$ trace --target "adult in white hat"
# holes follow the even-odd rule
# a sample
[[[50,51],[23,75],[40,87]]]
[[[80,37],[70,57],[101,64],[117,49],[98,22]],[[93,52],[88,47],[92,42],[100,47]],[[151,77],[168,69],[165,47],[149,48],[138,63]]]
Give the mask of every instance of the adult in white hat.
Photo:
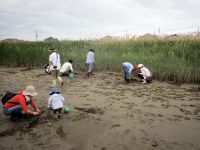
[[[49,71],[48,71],[49,73],[51,70],[51,74],[53,78],[52,83],[53,81],[52,87],[56,87],[57,81],[58,80],[61,84],[62,87],[64,83],[62,79],[59,74],[60,72],[61,67],[60,56],[58,52],[57,53],[57,49],[53,48],[49,50],[51,53],[51,55],[49,57]]]
[[[140,71],[138,74],[138,77],[143,80],[143,83],[150,83],[152,81],[152,77],[151,73],[148,68],[147,68],[142,64],[138,64],[138,67]]]
[[[5,103],[4,103],[3,107],[3,111],[5,115],[10,116],[11,116],[11,120],[16,121],[20,121],[20,119],[23,114],[27,114],[34,115],[34,116],[38,115],[42,113],[38,106],[37,105],[33,100],[32,97],[37,96],[38,94],[36,91],[34,86],[30,85],[29,86],[28,85],[24,91],[20,90],[18,92],[15,96],[10,99]],[[31,111],[27,106],[30,104],[35,110],[36,111]]]

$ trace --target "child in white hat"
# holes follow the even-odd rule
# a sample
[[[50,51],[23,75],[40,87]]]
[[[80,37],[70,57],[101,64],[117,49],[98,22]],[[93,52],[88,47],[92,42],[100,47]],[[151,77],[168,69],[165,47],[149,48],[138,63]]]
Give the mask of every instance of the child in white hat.
[[[52,112],[56,119],[57,118],[61,118],[61,113],[63,109],[63,104],[65,100],[63,96],[62,96],[57,88],[51,88],[51,92],[48,94],[52,96],[49,97],[48,103],[48,107],[51,112],[52,110]]]
[[[138,77],[144,81],[141,83],[150,83],[152,80],[151,72],[150,72],[148,68],[147,68],[142,64],[138,64],[138,67],[140,71],[138,74]]]

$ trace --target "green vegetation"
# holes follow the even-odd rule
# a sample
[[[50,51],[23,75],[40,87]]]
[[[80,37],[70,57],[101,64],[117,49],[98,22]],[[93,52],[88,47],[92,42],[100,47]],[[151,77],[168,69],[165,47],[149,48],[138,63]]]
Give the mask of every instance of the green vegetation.
[[[121,72],[121,66],[122,62],[127,61],[133,63],[142,63],[153,72],[153,74],[157,80],[168,81],[174,81],[179,83],[186,82],[200,83],[200,40],[197,38],[153,38],[151,39],[139,39],[135,40],[127,39],[104,40],[72,41],[44,42],[0,42],[0,66],[17,67],[30,67],[28,68],[37,67],[41,67],[48,62],[49,53],[48,50],[49,48],[54,47],[58,49],[61,55],[62,63],[66,61],[70,58],[74,60],[74,67],[78,70],[85,70],[85,59],[87,52],[89,48],[95,48],[95,58],[96,62],[95,69],[99,71],[102,70],[117,71]]]

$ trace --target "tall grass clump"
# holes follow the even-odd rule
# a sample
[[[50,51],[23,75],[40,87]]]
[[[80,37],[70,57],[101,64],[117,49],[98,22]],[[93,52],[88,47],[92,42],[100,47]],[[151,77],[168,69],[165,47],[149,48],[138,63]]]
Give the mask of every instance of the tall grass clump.
[[[96,62],[95,69],[99,71],[103,71],[107,70],[112,71],[121,71],[121,64],[126,61],[133,63],[142,63],[152,71],[155,79],[165,81],[174,81],[179,83],[188,82],[196,83],[200,83],[200,40],[197,38],[149,38],[147,39],[126,39],[104,40],[83,40],[73,41],[65,40],[67,41],[49,42],[0,42],[0,66],[17,67],[26,67],[30,68],[37,67],[42,67],[46,63],[48,63],[48,59],[49,55],[48,49],[53,47],[58,49],[61,56],[62,63],[66,62],[70,58],[74,60],[74,66],[76,70],[85,70],[85,59],[89,48],[95,48],[95,58]]]

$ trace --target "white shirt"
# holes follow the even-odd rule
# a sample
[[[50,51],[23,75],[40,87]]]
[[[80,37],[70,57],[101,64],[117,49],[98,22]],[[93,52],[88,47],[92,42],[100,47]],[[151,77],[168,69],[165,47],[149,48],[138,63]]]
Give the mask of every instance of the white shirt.
[[[63,96],[60,94],[55,94],[57,93],[54,94],[49,97],[48,104],[48,108],[56,109],[64,107],[63,106],[63,104],[65,100]]]
[[[63,73],[70,70],[73,72],[72,64],[68,62],[67,62],[63,64],[60,70],[61,73]]]
[[[89,51],[87,55],[86,62],[87,63],[91,63],[95,62],[94,57],[94,53],[90,51]]]
[[[141,70],[141,73],[139,74],[143,75],[144,79],[146,79],[146,77],[150,77],[151,75],[150,71],[148,71],[150,70],[145,67],[143,67],[139,70]]]
[[[49,56],[49,62],[50,60],[53,64],[53,66],[50,66],[51,71],[52,70],[56,70],[52,67],[54,66],[58,66],[57,67],[56,69],[60,69],[61,67],[60,59],[60,55],[58,53],[54,52]]]

